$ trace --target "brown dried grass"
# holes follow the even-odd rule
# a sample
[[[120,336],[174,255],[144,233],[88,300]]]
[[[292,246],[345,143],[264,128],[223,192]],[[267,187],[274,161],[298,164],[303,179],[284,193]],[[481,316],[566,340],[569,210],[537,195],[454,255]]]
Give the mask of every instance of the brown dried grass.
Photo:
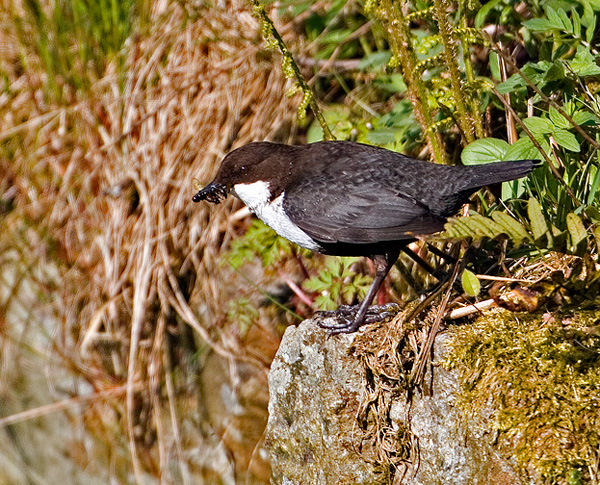
[[[114,63],[85,95],[64,90],[68,105],[49,102],[44,94],[45,75],[32,52],[26,53],[26,70],[4,10],[2,28],[2,67],[11,85],[0,101],[0,138],[4,144],[0,193],[14,200],[14,209],[3,216],[0,246],[9,256],[0,261],[3,267],[10,263],[47,300],[35,309],[52,314],[58,324],[50,338],[47,364],[65,367],[101,393],[125,387],[125,395],[94,401],[82,415],[86,430],[100,438],[110,449],[124,446],[119,430],[125,435],[131,457],[117,459],[117,451],[107,453],[126,476],[132,469],[139,481],[145,472],[169,481],[168,463],[176,460],[183,483],[211,468],[199,459],[194,468],[188,450],[219,445],[206,430],[207,423],[192,415],[205,406],[201,393],[214,394],[216,389],[198,389],[197,375],[216,353],[232,364],[225,372],[243,375],[240,382],[247,384],[241,400],[252,405],[249,414],[258,424],[266,420],[266,370],[278,341],[278,334],[259,328],[251,337],[266,344],[263,350],[253,342],[250,352],[236,329],[224,328],[224,303],[241,291],[230,268],[220,264],[219,254],[244,223],[228,219],[236,203],[230,200],[218,207],[192,203],[192,176],[208,182],[222,156],[232,147],[263,138],[287,141],[295,113],[295,103],[284,96],[287,84],[278,66],[278,56],[261,50],[261,36],[245,2],[234,0],[225,6],[192,10],[192,5],[158,1],[153,5],[151,32],[134,40],[122,76]],[[251,439],[232,452],[232,460],[262,479],[268,478],[268,467],[252,454],[262,431],[259,425]],[[222,437],[239,425],[226,416],[212,427]],[[183,426],[197,428],[187,435]]]

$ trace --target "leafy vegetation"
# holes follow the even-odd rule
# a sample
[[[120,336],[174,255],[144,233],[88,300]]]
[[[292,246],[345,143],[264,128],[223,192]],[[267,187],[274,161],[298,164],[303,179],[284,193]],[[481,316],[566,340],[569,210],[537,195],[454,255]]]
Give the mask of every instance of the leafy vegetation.
[[[267,267],[272,265],[281,259],[283,255],[290,255],[293,250],[293,245],[288,241],[280,237],[260,220],[254,219],[243,237],[237,238],[232,241],[230,252],[223,258],[229,262],[235,270],[239,268],[245,263],[253,260],[258,256],[261,258],[263,266]]]
[[[581,217],[574,213],[566,214],[566,229],[561,231],[551,224],[544,216],[542,208],[537,199],[530,198],[527,205],[527,217],[526,221],[520,221],[505,212],[495,211],[489,218],[473,212],[469,217],[464,217],[451,219],[446,225],[446,230],[442,237],[455,238],[472,238],[476,240],[484,238],[492,239],[505,236],[516,245],[526,242],[538,249],[543,249],[559,251],[569,254],[584,255],[590,250],[587,231]]]
[[[320,293],[314,302],[318,307],[327,310],[334,310],[342,304],[351,304],[362,300],[365,296],[371,283],[370,279],[359,272],[356,267],[361,258],[331,258],[327,260],[325,268],[316,276],[305,281],[303,285],[305,289]]]

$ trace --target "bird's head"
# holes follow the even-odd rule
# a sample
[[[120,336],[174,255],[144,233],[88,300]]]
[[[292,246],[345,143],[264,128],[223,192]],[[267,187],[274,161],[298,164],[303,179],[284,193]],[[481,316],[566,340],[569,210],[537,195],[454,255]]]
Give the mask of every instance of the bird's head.
[[[217,204],[226,197],[234,186],[238,184],[249,184],[261,180],[265,175],[265,167],[261,166],[266,161],[280,152],[291,147],[283,145],[266,142],[254,142],[239,148],[229,153],[223,160],[215,178],[206,186],[198,190],[192,200],[198,202],[205,200]]]

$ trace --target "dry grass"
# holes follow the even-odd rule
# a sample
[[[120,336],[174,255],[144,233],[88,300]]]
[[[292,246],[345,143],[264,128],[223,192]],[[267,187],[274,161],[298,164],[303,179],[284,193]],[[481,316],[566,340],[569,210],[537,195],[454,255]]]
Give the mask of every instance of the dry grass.
[[[76,93],[63,85],[66,103],[52,102],[45,93],[45,74],[33,51],[25,51],[11,25],[11,8],[2,8],[2,70],[5,75],[5,91],[0,97],[0,138],[2,142],[0,197],[12,208],[1,215],[0,266],[15,277],[3,279],[2,365],[6,370],[23,346],[7,305],[17,305],[22,283],[33,289],[34,296],[20,301],[30,325],[43,314],[52,322],[36,350],[49,368],[57,366],[105,399],[82,400],[81,414],[72,410],[69,418],[103,443],[112,474],[120,481],[133,472],[140,482],[144,474],[162,478],[165,482],[194,483],[201,477],[215,477],[232,467],[236,475],[268,479],[268,467],[255,451],[266,416],[266,371],[279,337],[277,333],[260,325],[244,339],[237,328],[224,328],[225,301],[240,293],[239,283],[229,268],[220,264],[219,254],[246,223],[227,219],[236,203],[230,200],[218,207],[191,203],[193,176],[208,182],[221,158],[232,146],[263,139],[288,140],[295,113],[295,102],[284,97],[287,83],[280,72],[277,55],[262,51],[260,34],[245,2],[235,0],[224,6],[194,10],[191,3],[155,2],[150,32],[132,40],[123,75],[114,62],[87,93]],[[225,386],[245,409],[241,416],[212,412]],[[214,455],[224,443],[231,461],[219,469]],[[238,427],[254,427],[242,441],[235,438]],[[219,373],[223,378],[207,377],[207,368]],[[57,391],[57,399],[70,397]]]

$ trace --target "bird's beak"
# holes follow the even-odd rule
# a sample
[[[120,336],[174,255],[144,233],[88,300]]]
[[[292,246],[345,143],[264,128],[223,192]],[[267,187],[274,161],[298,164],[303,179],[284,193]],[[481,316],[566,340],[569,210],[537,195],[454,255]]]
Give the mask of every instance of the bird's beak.
[[[193,198],[193,202],[199,202],[203,200],[206,200],[212,203],[217,204],[221,202],[221,200],[227,197],[229,191],[227,186],[223,184],[217,183],[213,181],[195,194]]]

